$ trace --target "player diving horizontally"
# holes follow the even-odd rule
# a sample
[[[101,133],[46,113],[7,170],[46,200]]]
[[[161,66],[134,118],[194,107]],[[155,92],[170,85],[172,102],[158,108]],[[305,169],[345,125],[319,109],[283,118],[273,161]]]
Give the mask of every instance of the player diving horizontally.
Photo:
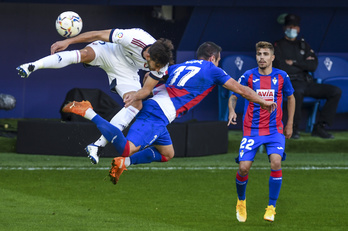
[[[21,77],[26,78],[33,72],[40,69],[56,68],[62,68],[71,64],[82,63],[102,68],[107,74],[111,91],[117,93],[123,100],[131,92],[140,91],[146,97],[150,94],[154,87],[163,76],[167,70],[169,63],[173,63],[173,56],[172,51],[174,48],[170,40],[164,39],[155,40],[151,35],[141,29],[135,28],[133,29],[117,29],[85,32],[75,37],[56,42],[51,47],[51,55],[30,63],[23,64],[17,67],[18,73]],[[126,128],[142,107],[142,101],[138,100],[126,108],[123,108],[109,121],[120,130]],[[109,142],[102,135],[98,140],[85,147],[92,164],[97,164],[99,161],[100,149]],[[83,43],[88,43],[93,42],[80,50],[64,51],[70,44]],[[151,72],[141,89],[140,79],[138,72],[140,69]]]
[[[193,60],[168,67],[169,77],[167,82],[156,87],[153,92],[155,96],[143,102],[143,107],[136,117],[135,121],[130,128],[126,139],[119,129],[108,122],[95,113],[90,103],[87,101],[78,102],[74,101],[69,103],[62,108],[63,112],[75,113],[88,119],[95,123],[103,135],[114,145],[116,149],[122,156],[113,159],[112,166],[109,174],[111,181],[115,184],[117,183],[121,174],[129,165],[149,163],[154,162],[165,162],[174,157],[174,150],[170,136],[166,126],[176,118],[182,116],[189,110],[200,102],[217,85],[221,85],[230,90],[236,92],[250,101],[258,104],[264,109],[271,113],[277,107],[276,103],[262,99],[253,90],[248,87],[241,85],[228,75],[221,69],[217,67],[220,60],[220,56],[221,48],[214,43],[210,42],[205,42],[197,49],[197,60]],[[142,99],[142,95],[137,92],[131,94],[125,105],[126,107],[134,102]]]
[[[292,135],[292,130],[295,107],[295,98],[293,94],[294,90],[289,77],[286,72],[272,67],[272,62],[275,58],[273,45],[268,42],[258,42],[256,45],[256,59],[259,66],[245,72],[239,79],[240,84],[249,87],[254,90],[266,100],[277,103],[277,110],[269,114],[258,105],[252,102],[245,101],[243,120],[243,137],[240,145],[239,154],[237,161],[239,164],[239,169],[236,175],[236,186],[238,198],[236,209],[236,216],[239,222],[245,222],[247,217],[246,206],[246,188],[248,181],[248,174],[254,160],[257,150],[261,145],[265,145],[271,166],[271,171],[269,181],[269,202],[264,215],[265,220],[273,222],[276,212],[275,213],[276,202],[278,198],[282,182],[282,174],[281,161],[286,159],[285,148],[285,138],[289,139]],[[229,102],[229,123],[236,124],[236,114],[234,110],[237,100],[237,93],[232,93]],[[287,97],[288,119],[284,129],[282,120],[283,114],[282,110],[283,96]]]

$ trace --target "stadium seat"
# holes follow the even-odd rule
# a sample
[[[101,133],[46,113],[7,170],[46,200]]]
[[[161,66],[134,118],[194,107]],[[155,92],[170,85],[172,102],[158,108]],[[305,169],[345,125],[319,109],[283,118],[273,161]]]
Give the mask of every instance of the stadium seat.
[[[318,55],[318,66],[316,70],[313,74],[315,80],[319,83],[325,83],[334,85],[339,83],[346,84],[345,80],[339,80],[335,78],[329,81],[327,80],[337,76],[348,76],[348,60],[340,57],[327,55]],[[313,105],[313,109],[309,116],[307,123],[306,132],[312,132],[316,117],[319,106],[324,104],[325,100],[317,100],[311,97],[304,97],[304,103]],[[340,111],[344,109],[343,101],[340,101],[341,107]],[[344,99],[343,94],[341,98]]]
[[[319,55],[318,58],[318,66],[315,72],[314,73],[314,77],[321,80],[332,77],[337,76],[347,76],[348,74],[348,60],[345,59],[340,57],[334,56],[323,55]]]
[[[329,84],[339,87],[342,91],[342,94],[337,108],[336,113],[347,113],[348,111],[348,105],[345,101],[347,98],[348,100],[348,73],[347,71],[346,76],[338,76],[327,78],[322,81],[322,83]],[[323,102],[320,103],[323,104]]]
[[[253,68],[257,67],[256,58],[246,55],[231,55],[224,58],[221,63],[221,68],[234,79],[238,80],[241,75],[243,75],[245,71]],[[224,121],[228,121],[228,100],[231,94],[231,92],[220,85],[218,89],[219,95],[219,120]],[[238,99],[236,109],[236,113],[243,113],[244,103],[244,99]]]

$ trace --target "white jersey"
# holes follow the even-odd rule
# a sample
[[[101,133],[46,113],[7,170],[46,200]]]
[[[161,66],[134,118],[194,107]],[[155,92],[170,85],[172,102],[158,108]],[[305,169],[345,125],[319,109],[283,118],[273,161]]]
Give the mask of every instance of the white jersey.
[[[156,40],[148,33],[141,29],[136,28],[134,29],[113,29],[110,34],[110,42],[115,43],[122,46],[118,46],[118,52],[121,52],[126,58],[130,65],[134,66],[138,69],[142,69],[148,71],[147,61],[145,59],[142,55],[143,50],[147,47],[153,44]]]
[[[140,78],[138,74],[139,69],[149,71],[147,62],[142,54],[145,49],[156,41],[151,35],[141,29],[113,29],[110,34],[110,42],[96,41],[88,45],[90,47],[94,50],[96,56],[94,60],[88,64],[102,68],[108,75],[110,90],[118,93],[122,98],[125,93],[132,91],[137,91],[141,89]],[[160,70],[161,74],[157,73],[155,76],[158,78],[162,78],[164,73],[167,71],[167,66]]]

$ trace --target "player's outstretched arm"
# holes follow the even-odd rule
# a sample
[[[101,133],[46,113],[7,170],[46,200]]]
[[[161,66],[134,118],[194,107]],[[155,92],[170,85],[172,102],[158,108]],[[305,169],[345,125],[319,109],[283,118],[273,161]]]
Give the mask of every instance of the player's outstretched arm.
[[[111,31],[111,29],[107,30],[93,31],[91,31],[83,33],[80,34],[75,37],[65,39],[65,40],[58,41],[51,45],[51,54],[53,54],[57,52],[65,50],[68,46],[72,44],[83,43],[89,43],[97,40],[101,40],[107,42],[109,42],[109,38]]]
[[[256,92],[250,88],[242,85],[238,83],[238,82],[231,78],[231,79],[228,80],[223,86],[229,90],[230,90],[240,95],[250,101],[255,103],[260,104],[261,108],[266,110],[270,113],[274,111],[276,109],[277,105],[275,102],[271,101],[267,101],[258,96]]]
[[[149,96],[154,88],[158,83],[159,81],[154,79],[150,77],[149,78],[147,73],[145,76],[146,79],[144,84],[142,88],[136,92],[133,92],[125,94],[124,99],[125,107],[127,107],[140,100],[140,101],[144,99]]]

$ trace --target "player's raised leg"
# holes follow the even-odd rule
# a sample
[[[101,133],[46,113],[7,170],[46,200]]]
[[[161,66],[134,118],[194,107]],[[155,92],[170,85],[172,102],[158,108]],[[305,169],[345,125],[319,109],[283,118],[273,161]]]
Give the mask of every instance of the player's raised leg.
[[[73,113],[84,117],[85,118],[90,120],[95,123],[100,131],[109,142],[113,143],[117,151],[121,154],[128,156],[130,152],[129,143],[120,130],[101,117],[93,110],[92,106],[89,101],[84,101],[80,102],[74,101],[69,103],[63,107],[62,111],[68,113]]]
[[[137,114],[139,111],[138,109],[132,106],[130,106],[126,108],[125,107],[120,110],[111,120],[110,123],[112,124],[120,130],[123,131],[130,123]],[[85,149],[93,165],[94,164],[98,164],[101,151],[105,147],[108,142],[108,140],[102,135],[98,140],[88,145]]]
[[[94,60],[95,56],[95,52],[92,48],[88,46],[81,50],[65,51],[59,52],[45,57],[33,62],[23,64],[17,67],[18,74],[23,78],[28,78],[31,73],[39,69],[57,69],[65,67],[71,64],[82,63],[88,63]]]
[[[112,165],[111,169],[109,173],[110,179],[116,185],[120,176],[126,168],[131,165],[151,163],[154,162],[166,162],[173,158],[174,154],[174,149],[172,145],[157,145],[156,147],[152,146],[135,153],[128,157],[117,157],[113,159]]]
[[[72,50],[74,51],[65,51],[50,55],[36,61],[24,64],[21,65],[16,68],[18,72],[19,75],[23,78],[28,78],[31,73],[39,69],[55,69],[62,68],[66,66],[71,64],[75,64],[81,62],[81,56],[80,51],[76,50]]]

